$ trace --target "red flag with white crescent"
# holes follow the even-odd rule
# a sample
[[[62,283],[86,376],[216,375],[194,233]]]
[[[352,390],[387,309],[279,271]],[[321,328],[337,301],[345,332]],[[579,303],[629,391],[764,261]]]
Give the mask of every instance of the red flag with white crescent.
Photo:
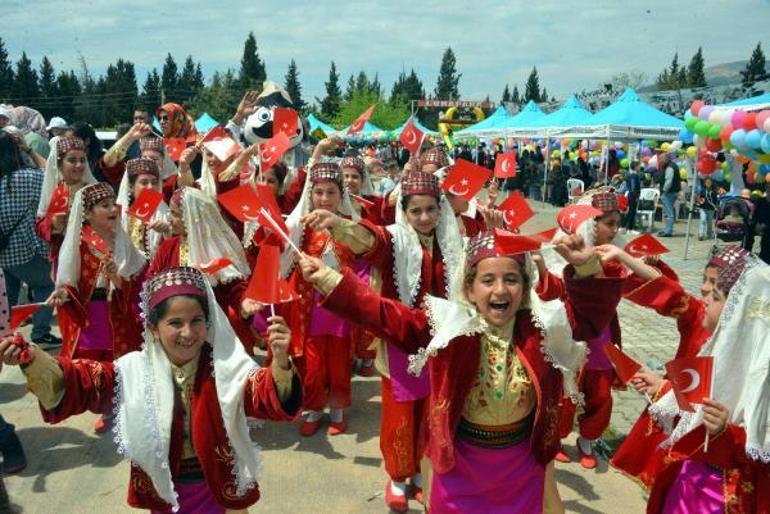
[[[531,251],[540,250],[542,243],[538,238],[531,236],[525,236],[513,233],[502,229],[496,228],[494,231],[494,241],[497,252],[502,255],[514,255]]]
[[[699,356],[697,357],[689,357],[672,360],[665,365],[667,376],[670,381],[680,409],[693,412],[692,404],[701,404],[703,399],[711,396],[711,385],[713,369],[713,356]]]
[[[174,162],[178,162],[180,158],[181,154],[187,146],[186,140],[182,138],[164,138],[163,141],[166,147],[169,156]]]
[[[603,215],[602,211],[589,205],[569,205],[558,212],[557,217],[557,223],[562,230],[569,234],[574,234],[582,223],[588,220]]]
[[[497,208],[502,212],[504,221],[507,229],[513,231],[518,228],[535,215],[534,213],[526,200],[519,191],[513,191]]]
[[[645,233],[634,239],[627,244],[624,249],[628,254],[637,257],[660,255],[671,251],[663,245],[652,235],[648,233]]]
[[[417,128],[412,117],[401,132],[400,140],[403,146],[412,154],[416,154],[422,144],[424,133]]]
[[[281,251],[277,246],[264,244],[260,246],[258,256],[247,288],[243,297],[251,299],[264,304],[272,304],[279,303],[280,297],[279,281],[280,271],[280,257]]]
[[[604,349],[605,353],[611,362],[620,381],[625,385],[629,383],[631,379],[642,367],[640,364],[626,354],[619,348],[610,342],[606,342]]]
[[[298,131],[299,121],[298,114],[294,109],[278,107],[274,109],[273,116],[273,136],[274,136],[281,132],[285,134],[290,138],[296,136]]]
[[[105,259],[109,257],[111,253],[106,242],[89,226],[84,226],[81,231],[81,240],[93,249],[100,255],[96,255],[101,259]]]
[[[11,313],[8,327],[7,334],[11,334],[21,326],[23,322],[35,314],[41,307],[45,305],[44,303],[35,303],[29,304],[19,305],[11,308]]]
[[[149,223],[160,204],[163,199],[163,194],[160,192],[150,188],[145,188],[137,197],[130,208],[125,212],[129,215],[136,218],[145,223]]]
[[[201,144],[218,139],[227,138],[229,137],[229,133],[220,125],[216,125],[206,133],[200,141],[199,144]]]
[[[200,271],[209,275],[213,275],[225,268],[232,265],[232,261],[225,257],[219,257],[211,260],[194,266]]]
[[[69,191],[63,181],[54,190],[45,216],[50,219],[55,215],[61,214],[65,214],[68,212],[69,204]]]
[[[348,128],[347,135],[351,135],[360,132],[364,129],[366,123],[372,115],[376,107],[376,103],[370,107],[353,122]]]
[[[243,184],[241,186],[217,195],[217,199],[222,206],[241,222],[257,222],[261,223],[259,210],[262,205],[254,188],[249,184]]]
[[[495,178],[504,179],[515,177],[517,172],[516,163],[516,155],[515,150],[511,152],[498,154],[495,163],[494,174]]]
[[[260,144],[259,148],[260,162],[260,170],[267,170],[280,160],[284,153],[291,148],[291,143],[288,136],[283,132],[279,132],[279,133],[266,142]]]
[[[492,173],[489,169],[482,167],[463,159],[458,159],[455,163],[441,186],[443,190],[469,201],[482,189]]]

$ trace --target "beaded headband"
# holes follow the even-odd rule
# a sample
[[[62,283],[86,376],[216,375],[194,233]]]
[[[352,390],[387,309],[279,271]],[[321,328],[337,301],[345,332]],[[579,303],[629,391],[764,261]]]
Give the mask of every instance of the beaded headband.
[[[140,150],[142,151],[149,150],[158,152],[164,154],[166,149],[162,139],[157,137],[145,137],[140,140]]]
[[[340,164],[340,168],[352,168],[358,170],[359,174],[363,174],[364,166],[364,161],[360,157],[354,156],[346,156],[341,160]]]
[[[747,266],[748,262],[749,253],[737,245],[729,245],[712,258],[712,260],[718,260],[722,262],[721,268],[716,281],[716,287],[721,291],[727,295],[735,284]]]
[[[466,267],[470,268],[485,258],[504,256],[497,249],[495,243],[494,232],[490,230],[485,230],[479,232],[469,240],[466,250]],[[525,255],[521,253],[508,256],[515,260],[523,267],[525,263]]]
[[[438,179],[433,174],[420,172],[412,172],[404,177],[401,184],[401,193],[402,197],[418,194],[438,197],[440,193]]]
[[[141,175],[152,175],[159,179],[160,173],[157,164],[152,159],[140,157],[126,161],[126,171],[130,177],[135,177]]]
[[[115,198],[115,193],[112,187],[107,183],[103,182],[99,182],[87,186],[83,188],[82,192],[83,208],[88,211],[105,198]]]
[[[85,145],[82,139],[74,136],[65,136],[58,139],[56,143],[56,147],[58,155],[61,159],[68,151],[77,150],[85,151]]]
[[[329,161],[330,162],[323,162],[314,164],[311,169],[309,177],[310,182],[313,184],[329,181],[334,182],[341,186],[342,182],[340,174],[340,168],[337,163]]]
[[[148,305],[151,310],[163,301],[173,296],[190,295],[206,298],[206,279],[200,271],[194,268],[188,267],[173,267],[160,272],[155,275],[149,280],[145,286],[145,294],[148,301]]]

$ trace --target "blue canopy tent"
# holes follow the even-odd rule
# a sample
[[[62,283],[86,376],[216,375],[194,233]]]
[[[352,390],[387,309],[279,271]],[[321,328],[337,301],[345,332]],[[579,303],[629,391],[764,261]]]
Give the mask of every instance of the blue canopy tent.
[[[504,125],[511,117],[504,107],[500,105],[494,113],[485,119],[475,124],[458,131],[454,134],[456,138],[473,137],[497,134],[501,132]]]
[[[514,131],[516,135],[539,137],[546,137],[550,132],[584,124],[591,118],[592,113],[583,107],[576,95],[572,95],[567,100],[562,107],[551,113],[535,119],[529,125],[522,129],[517,129]]]
[[[388,132],[381,129],[368,121],[366,121],[363,130],[349,136],[347,134],[349,125],[335,133],[338,135],[348,140],[356,140],[361,141],[369,138],[376,139],[387,133]]]
[[[753,111],[763,109],[770,107],[770,93],[766,93],[758,96],[737,100],[716,106],[716,107],[722,107],[737,108],[748,111]]]
[[[534,101],[530,100],[518,113],[512,116],[509,116],[509,118],[502,128],[508,131],[512,129],[521,129],[529,127],[546,116],[546,115],[538,106]]]
[[[438,135],[438,132],[430,130],[421,123],[418,118],[414,117],[414,124],[416,128],[427,135],[431,135],[433,136]],[[409,121],[409,117],[401,126],[397,128],[392,130],[391,132],[396,138],[400,137],[401,133]]]
[[[219,122],[215,119],[208,113],[204,112],[202,115],[195,120],[195,127],[198,132],[207,132],[219,124]]]
[[[310,114],[307,118],[309,125],[310,134],[315,136],[315,134],[319,131],[325,136],[329,136],[337,132],[334,128],[318,119],[314,114]]]

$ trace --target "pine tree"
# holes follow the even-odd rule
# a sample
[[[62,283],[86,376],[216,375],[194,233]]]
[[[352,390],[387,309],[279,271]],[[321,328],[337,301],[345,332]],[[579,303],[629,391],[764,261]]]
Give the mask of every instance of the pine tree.
[[[374,79],[368,84],[368,88],[370,92],[378,98],[382,98],[382,87],[378,77],[378,73],[375,73]]]
[[[47,56],[44,56],[41,62],[40,69],[40,87],[41,95],[43,100],[40,105],[40,113],[47,119],[54,115],[58,110],[56,75],[53,67]]]
[[[112,126],[128,121],[130,114],[129,110],[137,103],[138,91],[134,64],[129,61],[119,58],[114,65],[110,64],[107,69],[105,76],[101,78],[97,88],[99,92],[104,94],[100,102],[103,119],[102,124]]]
[[[524,97],[522,102],[527,102],[531,100],[536,102],[540,101],[540,97],[541,93],[540,88],[539,79],[536,67],[534,67],[530,74],[528,78],[526,83]]]
[[[706,87],[706,82],[704,70],[704,63],[702,47],[699,47],[697,52],[693,56],[687,68],[687,80],[686,82],[688,87]]]
[[[352,73],[348,79],[345,93],[343,97],[344,101],[350,102],[354,95],[356,91],[356,81]]]
[[[321,111],[321,115],[326,121],[330,121],[336,116],[339,111],[341,100],[341,91],[339,85],[339,78],[334,61],[331,62],[328,81],[325,84],[326,95],[322,100],[316,99],[320,106]]]
[[[514,85],[514,87],[513,91],[511,95],[511,102],[517,105],[519,105],[522,103],[519,91],[517,85]]]
[[[548,96],[547,89],[544,87],[541,94],[540,99],[541,102],[546,102],[549,100]]]
[[[12,64],[10,60],[2,38],[0,38],[0,104],[6,100],[11,96],[14,80],[14,73]]]
[[[450,46],[448,47],[443,54],[436,87],[434,91],[436,99],[443,100],[454,100],[459,99],[459,81],[462,75],[456,71],[456,57]]]
[[[199,75],[200,71],[199,66],[197,67],[191,55],[188,55],[186,59],[180,76],[179,85],[179,97],[185,102],[187,102],[194,97],[198,90],[203,86],[202,79]]]
[[[81,94],[81,88],[80,83],[74,71],[71,70],[68,72],[61,71],[57,77],[56,82],[56,87],[59,97],[58,114],[66,119],[72,119],[75,113],[74,107],[76,98]]]
[[[766,61],[765,56],[761,47],[761,43],[758,43],[753,51],[748,63],[747,64],[745,69],[741,72],[742,80],[745,82],[752,82],[765,79],[768,75],[766,68]]]
[[[305,111],[306,105],[302,98],[301,91],[301,85],[299,79],[299,72],[295,61],[293,58],[289,65],[285,78],[285,87],[295,106],[298,111]]]
[[[511,95],[510,90],[508,84],[506,84],[504,90],[502,94],[501,101],[502,104],[509,103],[511,102]]]
[[[246,90],[248,89],[260,91],[266,78],[266,70],[264,62],[259,57],[256,39],[252,31],[249,34],[245,42],[241,62],[241,66],[238,79],[241,89]]]
[[[148,72],[146,79],[143,86],[142,99],[142,103],[149,108],[153,109],[161,105],[161,96],[160,92],[161,84],[161,80],[156,68],[153,68],[152,72]]]
[[[161,72],[160,86],[164,93],[167,101],[179,101],[179,83],[180,79],[177,65],[170,53],[168,53]]]
[[[19,101],[18,99],[37,99],[40,95],[40,91],[38,77],[37,73],[32,66],[32,63],[24,51],[21,57],[16,64],[16,68],[15,77],[12,90],[12,96],[17,99],[14,103],[22,104],[27,102],[25,100]]]
[[[394,84],[391,92],[390,99],[391,104],[399,100],[408,103],[414,100],[419,100],[425,98],[425,92],[422,83],[417,76],[413,68],[408,76],[402,71]]]
[[[205,83],[201,65],[199,61],[196,66],[194,79],[193,82],[194,86],[194,90],[197,91],[201,89],[205,86]]]
[[[362,93],[370,91],[370,83],[366,74],[365,71],[361,70],[358,75],[355,81],[355,91],[358,93]]]

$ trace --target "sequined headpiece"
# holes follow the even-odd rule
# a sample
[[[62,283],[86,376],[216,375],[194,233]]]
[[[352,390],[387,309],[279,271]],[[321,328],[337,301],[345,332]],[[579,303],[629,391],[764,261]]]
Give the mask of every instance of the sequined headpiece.
[[[364,168],[364,160],[357,156],[346,156],[341,160],[340,164],[340,168],[352,168],[358,170],[359,174],[363,174]]]
[[[165,154],[166,149],[162,139],[157,137],[145,137],[140,140],[140,151],[150,150]]]
[[[423,166],[429,164],[433,164],[440,168],[449,164],[448,159],[444,151],[439,147],[435,147],[430,149],[423,154],[420,159]]]
[[[470,239],[467,245],[466,252],[466,266],[468,270],[482,260],[488,258],[493,257],[504,256],[497,249],[495,242],[494,232],[490,230],[483,230]],[[509,256],[517,261],[523,267],[525,263],[525,255],[522,253]]]
[[[433,174],[420,172],[411,172],[403,178],[401,185],[401,195],[404,197],[417,194],[438,197],[440,193],[438,179]]]
[[[311,169],[309,177],[311,184],[318,184],[318,183],[331,181],[339,185],[342,190],[342,180],[340,172],[340,168],[338,164],[334,162],[329,161],[327,162],[322,162],[314,164]]]
[[[206,287],[206,278],[199,270],[189,267],[173,267],[160,272],[152,277],[147,283],[145,287],[145,293],[150,310],[154,308],[163,301],[173,296],[186,295],[190,295],[207,298]]]
[[[721,265],[716,265],[721,268],[716,281],[716,287],[726,295],[728,294],[746,268],[750,254],[742,248],[737,245],[729,245],[717,254],[713,256],[709,262],[717,260],[720,261]]]
[[[63,158],[68,152],[74,150],[78,150],[85,151],[85,145],[82,139],[74,136],[65,136],[58,139],[56,143],[56,148],[59,158]]]
[[[156,163],[152,159],[140,157],[126,161],[126,171],[130,177],[136,177],[140,175],[150,175],[160,178],[160,172]]]
[[[617,195],[613,190],[603,190],[592,195],[591,200],[591,205],[600,210],[605,214],[618,211],[620,210]]]
[[[99,182],[94,184],[88,185],[83,188],[82,193],[83,206],[84,210],[88,211],[105,198],[115,198],[115,192],[111,185],[105,182]]]

